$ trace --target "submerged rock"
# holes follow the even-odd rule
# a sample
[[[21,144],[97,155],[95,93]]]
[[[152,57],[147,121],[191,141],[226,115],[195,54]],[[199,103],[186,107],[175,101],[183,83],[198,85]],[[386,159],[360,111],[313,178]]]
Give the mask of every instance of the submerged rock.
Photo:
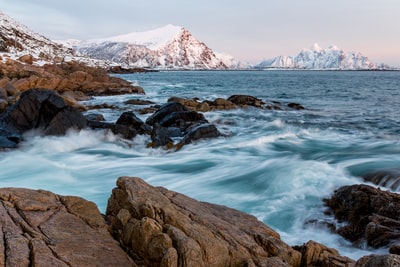
[[[400,195],[382,190],[366,185],[354,185],[350,186],[345,186],[335,191],[332,197],[324,200],[326,204],[334,214],[336,219],[342,222],[348,222],[345,226],[340,227],[336,232],[352,242],[359,243],[366,241],[367,245],[375,248],[384,247],[396,246],[400,244]]]
[[[106,215],[107,220],[110,224],[114,237],[119,240],[124,249],[128,252],[138,265],[149,266],[289,266],[300,266],[301,254],[280,240],[279,234],[252,216],[223,206],[197,201],[181,194],[159,187],[152,187],[139,178],[121,177],[117,182],[118,187],[114,189],[108,203]]]
[[[0,266],[6,266],[33,267],[52,266],[135,266],[137,265],[128,257],[111,235],[103,218],[95,204],[78,197],[56,195],[48,191],[10,188],[1,188],[0,193],[0,221],[1,229],[0,233],[2,241],[0,245]]]

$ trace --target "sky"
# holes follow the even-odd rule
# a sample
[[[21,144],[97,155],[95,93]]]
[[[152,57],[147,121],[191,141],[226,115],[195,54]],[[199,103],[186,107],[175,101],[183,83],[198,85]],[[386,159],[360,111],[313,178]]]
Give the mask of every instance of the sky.
[[[66,1],[50,0],[1,0],[0,10],[37,32],[51,39],[89,39],[107,37],[137,31],[145,31],[171,24],[185,27],[198,39],[206,44],[215,51],[227,53],[242,61],[253,63],[280,55],[295,55],[305,48],[310,48],[315,42],[324,48],[334,44],[343,50],[360,52],[376,63],[384,63],[400,68],[400,0],[394,0],[247,0],[204,0],[200,1],[188,0],[116,0],[110,1],[88,0],[70,0]]]

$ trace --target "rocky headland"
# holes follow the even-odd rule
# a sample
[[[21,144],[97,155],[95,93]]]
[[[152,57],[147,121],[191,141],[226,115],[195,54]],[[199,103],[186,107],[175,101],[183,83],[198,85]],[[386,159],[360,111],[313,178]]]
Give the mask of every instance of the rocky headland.
[[[33,88],[45,88],[56,92],[62,95],[69,104],[79,108],[84,109],[77,101],[82,100],[94,95],[137,94],[144,94],[143,88],[133,85],[127,81],[120,78],[108,75],[107,70],[102,68],[92,67],[86,65],[75,61],[65,62],[60,58],[60,62],[55,61],[53,64],[46,63],[42,67],[35,63],[36,59],[30,55],[25,55],[16,60],[8,58],[0,58],[0,111],[13,104],[18,100],[21,93]]]

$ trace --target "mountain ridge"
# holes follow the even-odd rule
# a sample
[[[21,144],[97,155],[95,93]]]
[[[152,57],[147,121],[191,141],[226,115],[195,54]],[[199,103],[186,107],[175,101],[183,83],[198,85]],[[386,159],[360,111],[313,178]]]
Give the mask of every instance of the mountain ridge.
[[[144,68],[164,70],[229,69],[233,70],[242,69],[260,69],[347,70],[393,70],[397,69],[383,64],[378,65],[372,62],[365,56],[357,52],[346,52],[333,45],[323,49],[316,43],[310,48],[301,50],[296,56],[288,56],[284,55],[265,60],[253,65],[239,61],[231,55],[215,52],[203,42],[195,38],[190,31],[183,27],[170,24],[146,32],[134,32],[103,38],[87,40],[79,40],[73,39],[61,41],[51,40],[37,33],[0,11],[0,54],[5,54],[9,57],[16,59],[27,54],[32,55],[35,59],[35,64],[51,63],[72,60],[85,63],[91,66],[97,66],[105,68],[118,65],[128,68]]]
[[[64,45],[68,45],[82,55],[102,60],[106,60],[120,64],[126,67],[137,67],[159,69],[226,69],[237,68],[241,64],[232,56],[215,52],[204,43],[195,38],[190,31],[183,27],[169,24],[165,26],[150,31],[142,32],[133,32],[126,34],[105,38],[88,40],[84,41],[74,40],[61,41]]]
[[[72,56],[72,50],[69,49],[31,30],[26,26],[0,11],[0,52],[6,53],[17,56],[25,55],[28,53],[37,58],[45,60],[55,59],[55,57],[66,56]]]
[[[342,50],[335,45],[331,45],[325,49],[320,47],[316,42],[310,48],[301,50],[296,56],[289,56],[283,55],[270,59],[266,59],[254,66],[257,69],[294,69],[317,70],[371,70],[392,69],[388,66],[383,64],[378,65],[372,62],[364,55],[358,52],[351,51],[347,52]]]

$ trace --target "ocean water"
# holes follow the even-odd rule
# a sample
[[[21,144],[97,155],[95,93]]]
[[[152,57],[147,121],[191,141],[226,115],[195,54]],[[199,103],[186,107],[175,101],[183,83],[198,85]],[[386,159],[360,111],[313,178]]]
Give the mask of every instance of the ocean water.
[[[0,187],[19,187],[47,189],[62,195],[77,195],[95,202],[103,212],[118,176],[138,176],[155,186],[163,186],[199,200],[225,205],[252,214],[280,233],[283,240],[292,245],[299,245],[311,239],[337,249],[343,254],[355,259],[369,253],[385,253],[386,249],[376,250],[366,247],[353,247],[339,236],[330,232],[323,224],[309,223],[316,221],[333,222],[333,218],[324,215],[325,208],[321,199],[329,197],[336,188],[345,185],[364,183],[361,176],[370,172],[400,168],[400,115],[400,72],[293,71],[187,71],[121,75],[125,79],[142,86],[146,92],[144,96],[131,95],[96,97],[85,104],[97,104],[106,103],[118,106],[116,110],[106,109],[89,111],[89,113],[102,113],[107,120],[115,121],[123,111],[137,111],[142,107],[123,104],[128,99],[144,99],[164,104],[170,96],[211,100],[220,97],[226,98],[234,94],[247,94],[269,101],[276,101],[285,105],[290,102],[297,102],[304,106],[306,110],[260,110],[255,108],[208,112],[204,116],[228,136],[199,142],[186,146],[178,152],[145,148],[150,137],[138,136],[129,142],[109,133],[89,131],[72,132],[62,137],[28,137],[18,150],[0,153]],[[137,115],[144,120],[149,115]]]

